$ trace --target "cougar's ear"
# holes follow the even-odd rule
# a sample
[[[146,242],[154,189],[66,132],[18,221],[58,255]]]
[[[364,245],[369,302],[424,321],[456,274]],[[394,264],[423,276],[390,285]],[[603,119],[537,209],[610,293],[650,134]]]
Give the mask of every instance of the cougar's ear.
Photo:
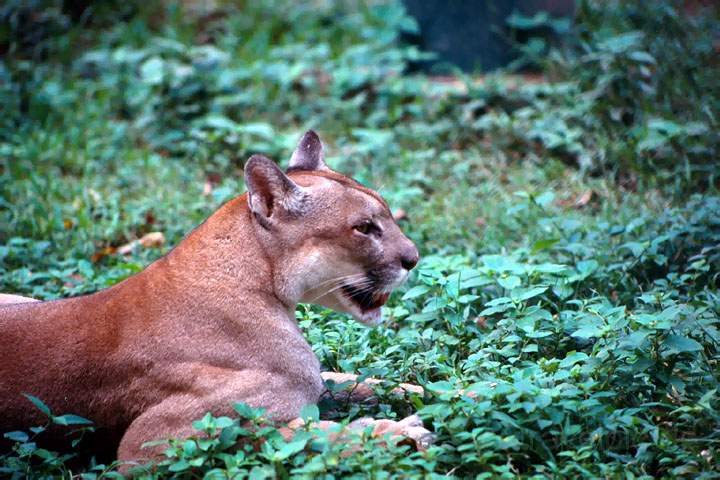
[[[309,130],[304,134],[292,155],[287,170],[289,172],[299,170],[311,171],[314,170],[329,170],[324,161],[323,147],[319,137],[313,130]]]
[[[302,188],[295,183],[271,160],[261,155],[253,155],[246,163],[244,169],[245,181],[248,193],[248,201],[249,207],[260,224],[268,229],[275,222],[280,214],[295,216],[301,215],[306,195]]]

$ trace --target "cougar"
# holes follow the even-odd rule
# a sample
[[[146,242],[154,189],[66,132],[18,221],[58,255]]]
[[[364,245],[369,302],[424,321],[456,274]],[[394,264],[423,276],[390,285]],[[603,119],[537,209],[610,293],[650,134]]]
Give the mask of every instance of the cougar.
[[[344,313],[369,326],[382,322],[382,307],[391,291],[405,280],[418,261],[418,250],[399,228],[380,194],[331,169],[324,163],[322,143],[316,133],[308,130],[293,153],[286,173],[265,156],[253,155],[245,164],[244,173],[247,192],[227,202],[172,250],[139,273],[107,289],[85,296],[42,302],[12,295],[0,296],[0,431],[22,429],[43,422],[42,414],[31,407],[22,394],[31,394],[43,400],[54,412],[69,412],[91,419],[103,436],[97,447],[111,450],[121,462],[153,460],[161,450],[141,448],[145,442],[193,435],[192,421],[206,414],[230,415],[235,401],[266,409],[268,418],[297,425],[297,418],[304,405],[317,403],[324,390],[320,364],[298,327],[294,312],[298,302],[313,302]],[[416,415],[400,421],[363,419],[358,426],[375,425],[375,435],[407,436],[425,445],[431,438]]]

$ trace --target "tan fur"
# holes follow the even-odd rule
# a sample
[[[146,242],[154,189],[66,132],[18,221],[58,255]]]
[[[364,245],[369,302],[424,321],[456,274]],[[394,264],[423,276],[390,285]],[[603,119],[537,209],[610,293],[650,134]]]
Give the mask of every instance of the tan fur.
[[[0,305],[5,304],[12,304],[32,302],[37,302],[38,300],[32,298],[16,295],[8,294],[4,294],[0,293]]]
[[[308,132],[293,156],[288,177],[266,159],[253,157],[246,165],[246,181],[249,192],[228,202],[197,228],[171,252],[136,275],[108,289],[86,296],[43,302],[6,295],[0,296],[0,413],[0,432],[44,423],[39,413],[20,395],[27,392],[45,401],[55,413],[76,413],[95,422],[108,448],[116,448],[120,461],[143,460],[158,453],[140,449],[144,442],[192,434],[191,422],[209,411],[216,415],[231,414],[232,403],[240,401],[265,408],[274,419],[287,422],[297,417],[303,406],[317,402],[323,390],[319,363],[298,327],[293,312],[298,301],[313,301],[350,313],[361,322],[377,323],[380,308],[364,311],[339,287],[346,278],[356,279],[372,271],[375,291],[388,291],[401,282],[417,260],[417,250],[399,230],[386,205],[377,194],[324,166],[321,146],[314,132]],[[418,427],[417,421],[383,423],[380,430],[400,435]],[[383,232],[379,237],[358,233],[355,224],[370,217]]]

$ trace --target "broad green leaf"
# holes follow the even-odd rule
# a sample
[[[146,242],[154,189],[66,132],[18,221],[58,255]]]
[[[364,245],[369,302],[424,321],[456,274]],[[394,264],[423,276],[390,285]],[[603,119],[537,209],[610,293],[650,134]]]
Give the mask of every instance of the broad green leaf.
[[[67,414],[59,416],[53,417],[53,423],[61,425],[90,425],[94,423],[89,420],[79,416],[71,414]]]
[[[678,353],[700,351],[703,349],[702,345],[693,339],[683,336],[674,334],[670,334],[665,339],[662,345],[669,350]]]
[[[26,442],[29,438],[29,437],[26,432],[20,431],[12,431],[3,434],[4,437],[12,441],[21,442]]]
[[[273,128],[270,124],[264,123],[248,123],[239,126],[238,128],[241,132],[259,137],[268,140],[272,140],[275,136],[275,132]]]
[[[586,278],[596,271],[599,267],[598,261],[593,260],[584,260],[577,263],[576,267],[582,278]]]
[[[197,444],[194,440],[188,439],[183,442],[183,451],[185,456],[191,457],[195,455],[198,450],[198,448]]]
[[[632,59],[639,62],[643,63],[654,64],[656,63],[656,59],[652,55],[647,52],[643,51],[632,51],[628,56]]]
[[[425,294],[430,291],[429,287],[425,285],[418,285],[413,287],[409,290],[403,295],[402,300],[408,300],[416,298]]]
[[[235,422],[234,420],[228,417],[224,416],[215,419],[215,424],[216,428],[226,428],[234,424]]]
[[[151,85],[156,85],[162,83],[164,76],[164,62],[160,57],[154,56],[144,62],[140,68],[141,77],[144,82]]]
[[[26,398],[30,400],[36,407],[48,417],[52,417],[52,414],[49,408],[43,401],[36,397],[32,395],[28,394],[23,394]]]
[[[465,304],[470,303],[480,298],[478,295],[461,295],[457,298],[457,302],[460,304]]]
[[[541,273],[551,273],[551,274],[555,273],[566,272],[570,270],[568,266],[560,264],[546,263],[543,263],[532,266],[533,271]]]
[[[314,422],[319,420],[320,414],[319,410],[317,405],[313,404],[308,404],[301,409],[300,413],[300,417],[307,422]]]
[[[264,409],[255,409],[244,403],[239,402],[234,404],[233,409],[239,414],[241,418],[250,419],[254,419],[260,417],[264,413]]]
[[[439,381],[426,384],[424,387],[430,391],[438,393],[447,393],[455,391],[455,385],[448,381]]]
[[[239,126],[237,123],[226,117],[221,115],[210,115],[204,118],[204,124],[208,127],[221,130],[233,131],[237,130]]]
[[[600,49],[609,51],[615,53],[621,53],[631,49],[640,44],[641,41],[645,36],[644,32],[640,31],[632,31],[620,34],[619,34],[609,38],[597,44]]]
[[[535,202],[540,205],[544,207],[548,207],[554,201],[555,197],[554,192],[550,191],[546,191],[541,194],[535,198]]]
[[[559,242],[559,238],[550,238],[546,239],[542,239],[537,241],[533,243],[531,250],[533,253],[537,253],[541,251],[549,249],[555,245]]]
[[[708,410],[712,410],[712,406],[710,402],[717,396],[717,389],[711,389],[704,394],[698,401],[697,404]]]
[[[187,470],[191,468],[191,466],[186,460],[182,459],[180,459],[173,463],[168,467],[168,470],[172,472],[181,472]]]
[[[543,287],[538,287],[523,289],[516,289],[511,292],[511,296],[514,301],[525,301],[540,295],[544,293],[548,289],[547,285]]]
[[[632,242],[628,242],[620,246],[620,248],[624,248],[629,249],[632,255],[636,257],[640,257],[644,253],[648,246],[648,243]]]
[[[504,289],[511,290],[520,286],[521,284],[521,280],[518,276],[511,275],[510,276],[498,278],[498,282]]]
[[[571,336],[576,338],[587,339],[601,337],[603,334],[604,330],[602,326],[586,325],[575,331]]]
[[[568,368],[579,362],[581,362],[589,358],[587,354],[583,352],[570,351],[560,363],[560,368]]]
[[[299,452],[304,449],[309,439],[305,437],[304,439],[296,440],[285,444],[277,450],[273,456],[273,461],[282,461]]]
[[[495,306],[508,304],[512,304],[512,299],[508,297],[498,297],[487,302],[485,305],[491,307]]]

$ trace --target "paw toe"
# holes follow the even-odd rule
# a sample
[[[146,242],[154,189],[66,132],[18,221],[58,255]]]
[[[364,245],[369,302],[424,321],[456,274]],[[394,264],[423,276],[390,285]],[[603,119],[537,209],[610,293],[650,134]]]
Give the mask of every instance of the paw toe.
[[[435,441],[435,435],[424,427],[423,423],[419,416],[413,415],[406,418],[397,423],[396,435],[404,437],[412,441],[418,451],[426,451]]]
[[[405,427],[422,427],[423,425],[422,419],[416,414],[407,417],[403,419],[398,422],[399,425]]]
[[[426,450],[435,443],[436,437],[432,432],[426,431],[419,439],[415,439],[416,447],[421,452]]]

